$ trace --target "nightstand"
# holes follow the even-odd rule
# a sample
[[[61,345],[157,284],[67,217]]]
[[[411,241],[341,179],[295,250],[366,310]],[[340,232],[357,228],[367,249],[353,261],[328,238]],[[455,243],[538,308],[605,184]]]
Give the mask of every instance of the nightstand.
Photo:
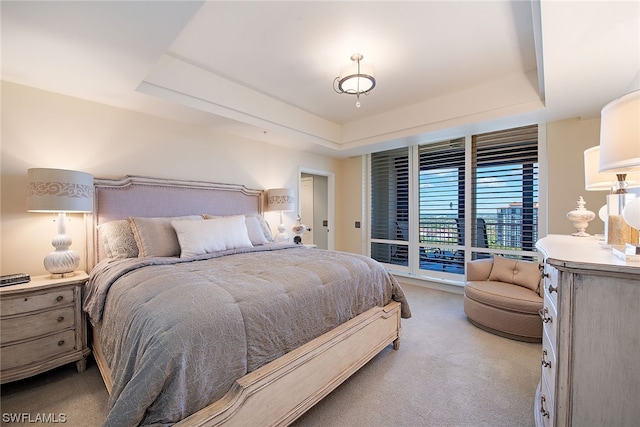
[[[0,384],[25,378],[74,361],[79,372],[85,371],[87,358],[90,352],[87,346],[86,316],[82,309],[82,293],[89,276],[84,272],[76,272],[73,276],[54,280],[49,275],[32,277],[29,283],[0,287]]]

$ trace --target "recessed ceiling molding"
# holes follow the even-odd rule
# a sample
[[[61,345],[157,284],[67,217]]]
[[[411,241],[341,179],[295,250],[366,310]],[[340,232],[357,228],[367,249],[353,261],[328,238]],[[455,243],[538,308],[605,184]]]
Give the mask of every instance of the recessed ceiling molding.
[[[366,152],[372,152],[377,143],[390,143],[394,141],[405,141],[404,145],[412,145],[416,143],[421,143],[459,137],[474,133],[492,131],[512,127],[518,127],[534,123],[537,119],[532,115],[540,110],[540,101],[525,103],[476,113],[471,116],[455,117],[437,122],[428,123],[416,127],[393,131],[388,134],[378,135],[349,142],[340,145],[341,150],[345,152],[351,151]]]
[[[270,128],[275,127],[287,129],[312,137],[322,145],[340,144],[340,126],[300,109],[229,80],[177,58],[168,55],[164,55],[137,89],[138,91],[163,98],[232,119],[257,126]]]
[[[546,108],[537,91],[537,73],[532,71],[525,74],[516,74],[487,84],[456,92],[450,94],[343,125],[341,139],[343,146],[365,143],[365,141],[376,141],[393,139],[418,132],[438,130],[450,126],[458,126],[540,110]]]
[[[538,91],[541,99],[545,100],[545,94],[544,73],[541,71],[544,70],[544,57],[542,37],[542,21],[540,4],[540,0],[532,0],[531,3],[533,27],[533,39],[535,47],[537,70],[541,70],[538,74]]]
[[[416,134],[434,132],[449,128],[456,128],[478,122],[544,109],[544,105],[537,92],[537,73],[515,74],[493,82],[357,121],[340,125],[321,118],[217,75],[173,56],[164,55],[137,90],[143,93],[203,111],[262,128],[276,131],[292,139],[326,148],[338,152],[349,152],[376,143],[406,138]]]
[[[309,144],[330,149],[329,153],[334,152],[340,149],[340,144],[320,138],[310,134],[275,123],[268,122],[259,118],[249,116],[241,112],[235,112],[217,105],[206,100],[146,82],[142,82],[137,88],[140,92],[182,105],[205,113],[211,113],[213,117],[223,117],[253,127],[239,127],[230,132],[253,140],[258,129],[267,129],[273,134],[278,134],[288,139],[284,145],[291,146],[298,146],[302,148],[305,144]],[[225,125],[217,124],[220,129],[233,128],[230,121]],[[271,141],[277,145],[283,145],[276,141]]]

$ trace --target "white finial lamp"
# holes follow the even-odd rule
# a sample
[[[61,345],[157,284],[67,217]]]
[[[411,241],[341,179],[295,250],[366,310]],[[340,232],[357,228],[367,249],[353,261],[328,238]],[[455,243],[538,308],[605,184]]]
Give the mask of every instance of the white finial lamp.
[[[284,188],[278,188],[274,189],[269,189],[267,194],[268,210],[271,211],[280,211],[280,224],[278,228],[278,233],[274,238],[276,242],[289,242],[289,236],[286,232],[286,228],[283,222],[283,212],[288,211],[292,211],[296,208],[295,201],[295,194],[292,189]]]
[[[52,241],[55,250],[46,256],[44,262],[45,269],[55,277],[65,277],[73,274],[79,265],[80,257],[75,251],[68,249],[72,242],[70,237],[66,235],[66,213],[87,213],[93,211],[93,176],[87,173],[60,169],[34,168],[28,170],[27,177],[27,211],[32,212],[51,212],[58,213],[58,234]]]
[[[628,184],[627,179],[628,174],[640,171],[640,89],[621,97],[609,103],[602,109],[601,116],[600,153],[599,172],[616,173],[617,179],[613,194],[607,196],[608,214],[608,243],[612,245],[623,245],[627,243],[638,244],[638,231],[627,224],[622,216],[626,204],[635,198],[634,194],[627,193]]]

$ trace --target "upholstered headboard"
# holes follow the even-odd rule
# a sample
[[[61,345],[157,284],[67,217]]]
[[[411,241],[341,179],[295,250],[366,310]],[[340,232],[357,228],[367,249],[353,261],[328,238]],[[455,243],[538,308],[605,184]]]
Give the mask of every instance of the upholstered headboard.
[[[242,185],[165,179],[134,176],[128,176],[118,179],[94,179],[94,205],[87,247],[88,271],[106,255],[101,243],[98,226],[110,221],[132,217],[155,217],[178,216],[197,214],[225,215],[262,213],[264,201],[263,190],[249,189]]]

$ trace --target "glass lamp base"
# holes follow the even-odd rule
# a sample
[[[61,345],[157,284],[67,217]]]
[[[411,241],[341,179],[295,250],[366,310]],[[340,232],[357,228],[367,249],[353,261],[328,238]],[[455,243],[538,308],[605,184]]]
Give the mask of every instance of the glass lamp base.
[[[626,204],[635,198],[635,194],[631,193],[624,194],[613,194],[607,195],[607,201],[608,211],[606,231],[606,241],[608,245],[617,246],[623,246],[627,243],[638,243],[638,231],[629,225],[623,218],[623,212]]]

